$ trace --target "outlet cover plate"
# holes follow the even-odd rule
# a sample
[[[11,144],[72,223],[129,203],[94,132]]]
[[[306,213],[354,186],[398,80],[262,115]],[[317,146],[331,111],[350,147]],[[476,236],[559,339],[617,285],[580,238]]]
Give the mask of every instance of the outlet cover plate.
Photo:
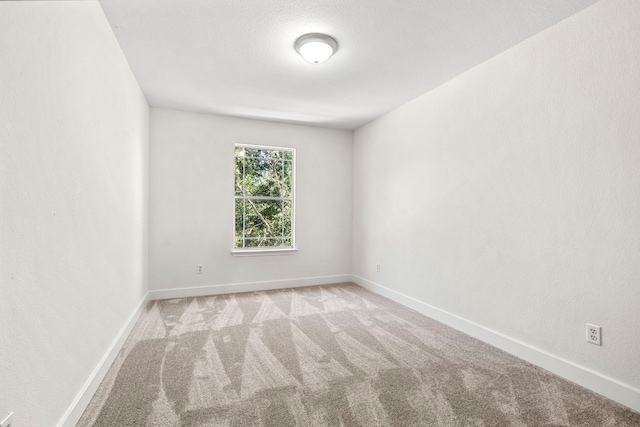
[[[589,343],[600,346],[602,345],[601,340],[601,327],[596,325],[586,323],[586,339]]]

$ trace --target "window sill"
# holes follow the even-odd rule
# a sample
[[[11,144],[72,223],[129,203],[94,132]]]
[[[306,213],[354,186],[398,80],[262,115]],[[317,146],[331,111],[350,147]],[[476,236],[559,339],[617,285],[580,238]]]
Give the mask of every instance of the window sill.
[[[293,255],[299,251],[295,248],[291,248],[281,249],[270,248],[268,249],[235,249],[231,250],[231,255],[235,257],[263,256]]]

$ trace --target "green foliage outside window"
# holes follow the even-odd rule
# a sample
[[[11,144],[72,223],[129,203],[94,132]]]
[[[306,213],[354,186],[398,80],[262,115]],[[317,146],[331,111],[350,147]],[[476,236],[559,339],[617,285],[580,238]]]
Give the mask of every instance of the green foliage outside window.
[[[293,248],[293,169],[294,153],[293,149],[281,149],[262,147],[241,146],[237,144],[235,151],[235,248],[257,248],[268,247]]]

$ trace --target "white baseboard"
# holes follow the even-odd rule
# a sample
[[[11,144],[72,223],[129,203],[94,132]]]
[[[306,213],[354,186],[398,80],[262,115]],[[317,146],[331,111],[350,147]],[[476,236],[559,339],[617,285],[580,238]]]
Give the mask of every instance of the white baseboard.
[[[310,286],[346,282],[350,282],[353,277],[349,274],[340,275],[271,281],[207,286],[158,290],[149,291],[132,314],[131,314],[106,352],[70,406],[57,424],[57,427],[72,427],[76,425],[123,345],[137,321],[149,300],[210,295],[229,293],[257,291]]]
[[[381,295],[509,353],[536,365],[635,410],[640,412],[640,390],[564,359],[546,352],[460,317],[437,308],[414,298],[358,276],[348,274],[340,275],[283,280],[157,290],[149,291],[136,309],[129,317],[77,396],[58,423],[56,427],[71,427],[76,425],[138,319],[149,300],[187,297],[290,288],[348,282],[353,282],[371,291]]]
[[[148,294],[150,300],[191,297],[232,293],[260,291],[329,284],[347,282],[352,281],[352,274],[304,278],[281,280],[231,284],[213,285],[194,287],[154,290],[150,290]]]
[[[137,321],[146,305],[148,298],[148,293],[129,317],[104,355],[74,400],[58,423],[56,427],[72,427],[76,425],[112,364]]]
[[[573,362],[546,352],[460,317],[432,306],[419,300],[356,275],[352,275],[352,281],[369,290],[401,304],[442,323],[465,333],[515,356],[541,367],[557,375],[593,391],[630,408],[640,413],[640,390],[579,365]]]

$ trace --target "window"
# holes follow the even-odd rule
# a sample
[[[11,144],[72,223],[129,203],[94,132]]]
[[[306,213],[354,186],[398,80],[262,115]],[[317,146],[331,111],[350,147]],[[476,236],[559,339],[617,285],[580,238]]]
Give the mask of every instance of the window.
[[[282,251],[294,249],[294,195],[295,149],[244,145],[235,145],[235,218],[234,251],[253,251],[262,250]]]

